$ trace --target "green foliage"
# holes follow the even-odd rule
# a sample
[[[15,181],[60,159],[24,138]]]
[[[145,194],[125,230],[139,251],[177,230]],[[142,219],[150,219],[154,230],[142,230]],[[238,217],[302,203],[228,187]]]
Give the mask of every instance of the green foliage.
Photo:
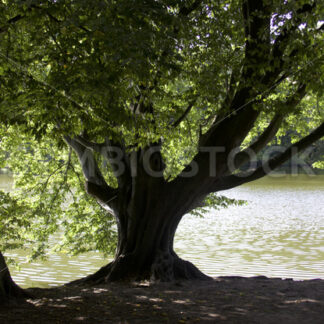
[[[11,197],[9,193],[7,193],[0,191],[0,235],[1,239],[0,244],[0,249],[2,250],[20,248],[26,243],[23,239],[26,231],[30,226],[30,224],[26,214],[26,210],[22,204],[22,203]]]
[[[315,168],[322,169],[324,169],[324,156],[322,156],[322,160],[314,163],[311,165]]]
[[[85,193],[81,172],[76,156],[69,151],[62,139],[63,134],[77,135],[85,130],[92,141],[102,142],[106,136],[134,149],[162,140],[162,154],[166,163],[165,178],[172,181],[197,153],[200,136],[208,131],[216,116],[229,116],[223,101],[231,98],[230,87],[238,87],[245,59],[246,43],[242,13],[242,1],[202,1],[200,8],[187,15],[180,15],[181,8],[190,7],[195,1],[184,0],[132,1],[127,0],[31,1],[16,0],[12,1],[0,1],[0,141],[1,167],[8,166],[15,175],[15,188],[10,194],[1,192],[0,249],[18,247],[25,241],[33,248],[32,257],[43,255],[48,248],[48,238],[58,231],[63,234],[60,245],[55,247],[73,254],[95,249],[109,253],[114,247],[116,236],[113,217]],[[262,111],[258,122],[242,146],[247,146],[268,124],[274,114],[279,111],[287,116],[280,135],[293,128],[297,139],[323,120],[324,58],[322,54],[324,36],[319,27],[324,11],[324,3],[319,1],[316,10],[302,15],[283,53],[282,75],[286,75],[285,82],[264,88],[251,77],[253,91],[257,94],[255,108]],[[270,37],[271,45],[282,31],[295,25],[291,18],[306,1],[280,1],[266,1],[272,10]],[[192,212],[200,216],[211,207],[225,207],[242,202],[211,194],[205,201],[205,207]],[[306,82],[308,94],[296,108],[290,109],[284,102],[294,93],[299,82]],[[271,64],[267,61],[257,62],[258,80],[268,72],[277,68],[280,63],[278,58]],[[116,181],[109,168],[104,174],[110,185],[116,187]],[[184,114],[191,102],[193,107],[176,128],[172,125]]]
[[[190,214],[200,217],[202,217],[206,214],[212,209],[214,209],[218,210],[222,208],[227,208],[231,206],[241,206],[246,204],[246,201],[242,200],[233,199],[220,195],[216,193],[211,193],[213,194],[208,195],[204,201],[204,205],[203,207],[199,207],[193,210]]]
[[[48,138],[43,140],[39,143],[32,138],[24,135],[17,128],[2,128],[1,154],[2,158],[2,165],[6,165],[13,172],[15,181],[13,190],[9,193],[1,192],[0,250],[25,246],[31,247],[31,259],[44,256],[50,250],[63,251],[73,254],[95,250],[99,250],[107,254],[112,253],[116,243],[116,231],[113,226],[114,222],[113,216],[98,205],[85,193],[80,169],[77,165],[76,158],[64,147],[58,147]],[[49,237],[57,233],[61,236],[57,246],[51,247],[48,244]],[[10,152],[9,157],[6,152]]]

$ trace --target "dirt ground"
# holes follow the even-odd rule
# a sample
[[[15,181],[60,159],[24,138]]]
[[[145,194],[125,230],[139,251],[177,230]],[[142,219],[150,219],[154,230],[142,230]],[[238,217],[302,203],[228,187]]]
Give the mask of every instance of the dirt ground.
[[[250,278],[236,277],[220,277],[210,281],[198,281],[150,284],[146,282],[130,284],[113,283],[91,287],[84,286],[78,287],[70,286],[48,289],[28,289],[29,293],[33,294],[33,298],[23,301],[14,301],[0,306],[0,324],[13,323],[111,323],[258,323],[294,324],[305,323],[309,324],[324,323],[324,280],[294,281],[290,279],[283,280],[278,278],[254,277]]]

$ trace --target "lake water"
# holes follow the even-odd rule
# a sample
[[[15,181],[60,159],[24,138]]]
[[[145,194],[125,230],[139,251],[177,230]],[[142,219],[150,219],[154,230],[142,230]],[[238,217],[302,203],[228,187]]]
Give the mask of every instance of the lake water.
[[[189,215],[185,216],[178,229],[175,241],[175,250],[183,258],[191,261],[207,274],[214,276],[235,275],[246,276],[263,275],[271,277],[279,277],[299,279],[324,278],[324,176],[300,176],[270,177],[221,193],[229,197],[246,200],[248,204],[244,206],[235,206],[217,211],[213,210],[202,219]],[[11,268],[14,280],[23,287],[42,287],[55,286],[92,273],[110,260],[103,259],[101,253],[89,253],[75,257],[71,257],[61,254],[50,255],[47,262],[27,263],[25,253],[20,251],[5,253],[11,256],[20,264],[20,269]],[[10,188],[10,179],[2,175],[0,186]]]

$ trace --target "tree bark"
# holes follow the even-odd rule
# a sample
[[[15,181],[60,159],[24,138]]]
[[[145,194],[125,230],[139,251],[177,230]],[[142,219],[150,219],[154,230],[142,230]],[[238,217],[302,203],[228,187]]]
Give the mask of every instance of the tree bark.
[[[26,292],[15,283],[12,279],[8,268],[4,258],[1,252],[0,253],[0,302],[4,302],[7,301],[11,298],[17,298],[26,297],[28,296]]]
[[[174,200],[168,193],[170,189],[168,184],[162,179],[154,178],[150,178],[145,182],[149,185],[144,186],[142,185],[132,194],[133,198],[127,201],[124,196],[123,203],[119,203],[114,209],[118,225],[118,233],[119,235],[117,249],[114,261],[102,268],[94,274],[76,282],[87,282],[120,281],[142,280],[165,281],[171,281],[183,279],[196,279],[205,280],[210,278],[197,269],[192,263],[182,260],[175,252],[173,248],[174,238],[177,227],[185,212],[186,202],[181,199]],[[144,174],[140,179],[143,180]]]
[[[111,200],[106,199],[99,193],[92,192],[97,199],[101,201],[101,205],[105,205],[105,201],[109,201],[106,206],[113,210],[117,222],[118,232],[118,242],[114,261],[102,268],[96,273],[76,282],[94,282],[128,280],[147,280],[170,281],[181,279],[210,279],[192,264],[181,259],[175,252],[173,248],[174,238],[177,227],[183,216],[192,209],[192,205],[197,195],[197,188],[189,187],[183,188],[181,182],[167,182],[162,176],[164,165],[159,149],[154,150],[147,162],[143,157],[149,148],[144,152],[138,152],[135,163],[130,163],[127,168],[137,168],[132,170],[136,175],[127,177],[122,181],[115,199]],[[148,166],[153,173],[162,171],[160,176],[148,172]],[[107,199],[110,192],[107,191]],[[88,187],[93,185],[88,183]]]

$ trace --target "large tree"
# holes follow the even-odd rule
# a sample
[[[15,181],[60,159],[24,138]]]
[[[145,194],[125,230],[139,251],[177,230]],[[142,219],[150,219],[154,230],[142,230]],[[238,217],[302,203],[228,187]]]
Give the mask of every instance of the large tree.
[[[154,279],[208,278],[192,264],[179,258],[173,248],[175,232],[183,216],[196,208],[212,202],[223,201],[215,193],[261,178],[296,154],[304,150],[324,135],[323,108],[309,104],[315,99],[321,104],[324,65],[322,53],[323,45],[323,2],[311,1],[242,0],[232,1],[175,1],[169,0],[147,1],[95,1],[29,1],[1,2],[2,11],[0,73],[2,84],[0,116],[5,126],[3,144],[15,142],[17,129],[26,151],[35,156],[37,147],[47,148],[47,166],[52,168],[41,185],[40,193],[57,175],[62,181],[52,183],[51,196],[37,206],[34,216],[48,206],[44,220],[46,236],[56,229],[57,215],[51,214],[51,209],[57,211],[63,203],[58,197],[63,190],[74,198],[76,191],[68,177],[78,176],[76,160],[67,147],[76,153],[84,177],[86,192],[98,202],[102,210],[90,215],[82,209],[84,196],[75,198],[72,206],[79,209],[78,219],[86,218],[88,223],[98,228],[115,217],[118,230],[118,242],[114,260],[87,280]],[[251,172],[241,172],[240,168],[271,142],[277,133],[291,125],[304,137]],[[44,154],[30,165],[31,171],[24,184],[34,178]],[[63,225],[74,227],[67,217]],[[77,235],[69,240],[77,241]]]

